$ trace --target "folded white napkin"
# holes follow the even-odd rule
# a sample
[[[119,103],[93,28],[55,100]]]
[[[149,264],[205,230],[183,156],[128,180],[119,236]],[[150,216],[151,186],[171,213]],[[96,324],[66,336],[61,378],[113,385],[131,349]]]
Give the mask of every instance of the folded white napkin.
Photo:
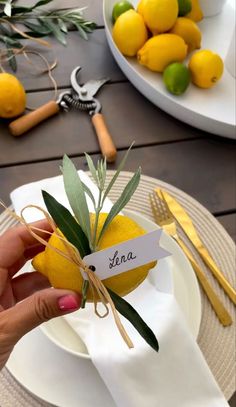
[[[126,297],[155,333],[158,339],[160,347],[159,354],[151,349],[128,321],[121,317],[122,322],[135,345],[134,349],[128,349],[120,336],[111,314],[103,319],[98,318],[93,311],[92,304],[87,304],[86,309],[76,312],[65,317],[72,328],[83,340],[87,347],[93,363],[104,381],[116,404],[121,407],[223,407],[228,405],[205,361],[199,348],[188,329],[182,314],[173,296],[169,294],[158,291],[148,278],[138,288]],[[18,214],[25,205],[32,204],[43,205],[40,190],[44,189],[66,206],[68,206],[63,187],[62,177],[60,176],[22,186],[11,193],[11,197],[14,208]],[[38,213],[31,209],[24,215],[29,222],[41,218]],[[80,175],[83,181],[95,192],[96,188],[86,175],[80,170]],[[111,204],[108,200],[104,211],[109,210]]]

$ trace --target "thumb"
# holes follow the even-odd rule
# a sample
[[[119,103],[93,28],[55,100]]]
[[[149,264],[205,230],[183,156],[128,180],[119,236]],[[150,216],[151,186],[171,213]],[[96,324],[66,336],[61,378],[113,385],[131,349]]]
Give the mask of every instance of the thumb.
[[[81,297],[73,291],[49,288],[44,290],[39,291],[12,307],[0,313],[1,324],[4,318],[3,329],[5,338],[9,338],[10,343],[16,343],[21,337],[34,328],[44,322],[58,316],[61,316],[79,309],[81,302]]]

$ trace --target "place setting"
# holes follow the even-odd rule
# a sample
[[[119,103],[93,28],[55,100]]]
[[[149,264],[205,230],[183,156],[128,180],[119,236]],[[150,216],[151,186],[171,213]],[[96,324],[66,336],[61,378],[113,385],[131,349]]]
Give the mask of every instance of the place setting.
[[[75,205],[76,188],[82,185],[88,213],[97,211],[97,202],[101,200],[100,215],[113,213],[113,219],[104,236],[105,246],[84,258],[96,265],[100,273],[98,283],[103,282],[117,308],[122,327],[112,315],[112,305],[107,306],[107,293],[98,304],[88,290],[85,308],[66,316],[50,320],[23,337],[16,346],[1,375],[0,388],[4,398],[20,406],[21,398],[29,405],[44,405],[48,403],[61,407],[81,405],[88,406],[143,405],[145,398],[151,406],[160,403],[170,407],[175,396],[178,405],[185,403],[210,405],[215,399],[215,405],[224,406],[234,391],[233,357],[234,346],[234,315],[235,291],[233,287],[234,245],[231,239],[212,215],[195,200],[176,188],[159,180],[141,175],[139,169],[133,174],[122,170],[128,151],[117,172],[106,170],[105,161],[101,160],[96,168],[87,155],[90,172],[77,171],[69,158],[65,156],[61,168],[63,175],[24,185],[11,192],[12,205],[1,214],[1,232],[20,221],[27,224],[42,217],[47,209],[52,217],[53,210],[48,198],[80,216]],[[61,246],[57,244],[57,252],[49,248],[33,260],[33,264],[27,263],[21,272],[27,272],[34,268],[47,275],[53,287],[77,288],[87,280],[76,263],[71,265],[74,274],[66,273],[69,261],[61,255]],[[193,246],[188,237],[195,234],[202,242],[201,246],[207,254],[208,264],[202,259],[200,251]],[[107,279],[104,262],[106,252],[109,259],[109,273],[116,273]],[[210,271],[209,260],[214,264],[220,284]],[[97,287],[97,276],[93,284],[89,273],[89,284]],[[131,305],[132,313],[126,313],[126,303]],[[102,319],[104,305],[109,314]],[[151,267],[146,270],[142,265],[148,262]],[[184,384],[188,379],[189,393]],[[222,251],[222,239],[227,249]],[[129,262],[135,266],[135,275]],[[104,288],[98,288],[100,296]],[[114,296],[113,290],[122,296]],[[190,229],[190,234],[186,229],[186,224]],[[125,302],[120,304],[124,295]],[[96,257],[101,252],[101,259]]]
[[[0,0],[0,327],[0,407],[174,407],[232,407],[235,400],[235,322],[236,290],[235,267],[235,161],[234,157],[235,119],[235,5],[233,0],[100,0],[72,1],[32,0],[26,4],[13,0]]]

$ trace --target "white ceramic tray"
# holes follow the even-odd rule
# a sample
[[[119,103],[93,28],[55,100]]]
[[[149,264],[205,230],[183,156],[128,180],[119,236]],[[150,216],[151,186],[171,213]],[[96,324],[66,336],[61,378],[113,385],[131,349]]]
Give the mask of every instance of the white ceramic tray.
[[[107,39],[112,53],[118,64],[131,83],[146,97],[161,109],[180,120],[200,129],[217,135],[235,139],[236,138],[235,125],[236,118],[235,109],[235,91],[236,81],[225,68],[223,76],[221,80],[216,86],[211,89],[200,89],[191,84],[187,91],[182,96],[173,96],[167,92],[162,81],[162,74],[154,73],[137,63],[136,58],[127,58],[122,55],[114,43],[112,37],[112,23],[111,18],[113,5],[117,0],[103,0],[103,13]],[[202,49],[210,49],[220,55],[224,61],[229,47],[235,24],[235,0],[228,0],[221,14],[203,19],[199,24],[202,34]],[[139,0],[131,0],[135,6]]]

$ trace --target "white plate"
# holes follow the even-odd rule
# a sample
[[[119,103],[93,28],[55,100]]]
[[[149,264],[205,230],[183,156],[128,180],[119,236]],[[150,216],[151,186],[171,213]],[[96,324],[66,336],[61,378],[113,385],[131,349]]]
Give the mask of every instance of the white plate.
[[[78,349],[69,340],[71,333],[67,325],[57,325],[54,319],[50,325],[50,331],[47,330],[47,334],[50,338],[46,337],[40,328],[34,330],[21,339],[15,347],[7,364],[7,368],[20,384],[29,391],[45,401],[61,407],[90,407],[94,405],[98,407],[115,407],[110,395],[102,380],[90,360],[76,356],[72,353],[78,353]],[[194,273],[190,264],[179,247],[170,237],[163,233],[160,242],[162,246],[172,253],[172,257],[160,260],[158,270],[151,272],[149,277],[162,292],[173,292],[185,316],[190,330],[196,338],[199,330],[201,317],[201,302],[198,284]],[[148,231],[155,230],[158,226],[140,214],[130,211],[123,211]],[[81,346],[80,339],[77,345]],[[54,341],[60,346],[55,346]],[[90,390],[96,388],[96,392]],[[57,326],[58,332],[54,331]],[[56,319],[62,321],[62,318]]]
[[[168,236],[164,235],[162,239],[164,247],[169,247],[169,251],[174,254],[173,258],[169,258],[162,262],[149,273],[149,278],[153,278],[158,288],[166,292],[173,292],[185,315],[189,327],[194,336],[197,337],[201,315],[200,297],[195,275],[192,270],[186,272],[185,281],[184,282],[180,280],[180,274],[181,264],[179,264],[181,257],[179,254],[179,247],[177,246],[173,248],[171,244],[172,240]],[[90,358],[84,344],[63,318],[56,318],[58,319],[51,320],[41,326],[42,331],[57,345],[73,354],[85,358]],[[150,231],[157,229],[157,225],[139,214],[132,211],[124,210],[123,213],[132,218],[144,228],[145,230]],[[198,292],[198,297],[194,299],[195,305],[191,311],[190,310],[187,297],[183,294],[186,283],[186,278],[188,279],[187,284],[190,288],[192,292]],[[92,313],[93,311],[93,305],[88,303],[86,307],[90,307]],[[177,279],[179,284],[172,284],[173,279]],[[184,268],[188,267],[183,263]],[[168,280],[167,276],[171,277]],[[174,267],[172,263],[174,260]]]
[[[146,97],[156,105],[168,113],[180,120],[205,131],[230,138],[235,138],[235,80],[226,69],[220,82],[214,87],[208,90],[200,89],[191,84],[189,88],[182,96],[173,96],[165,90],[162,80],[162,75],[150,71],[138,63],[135,58],[127,58],[122,55],[114,43],[112,37],[112,23],[111,18],[113,5],[118,0],[103,0],[103,12],[106,34],[109,46],[113,55],[121,69],[135,87]],[[235,4],[234,0],[228,0],[221,14],[213,17],[203,19],[199,24],[202,34],[202,49],[210,49],[220,55],[225,60],[233,33],[235,24]],[[138,0],[131,0],[134,5],[138,4]]]

